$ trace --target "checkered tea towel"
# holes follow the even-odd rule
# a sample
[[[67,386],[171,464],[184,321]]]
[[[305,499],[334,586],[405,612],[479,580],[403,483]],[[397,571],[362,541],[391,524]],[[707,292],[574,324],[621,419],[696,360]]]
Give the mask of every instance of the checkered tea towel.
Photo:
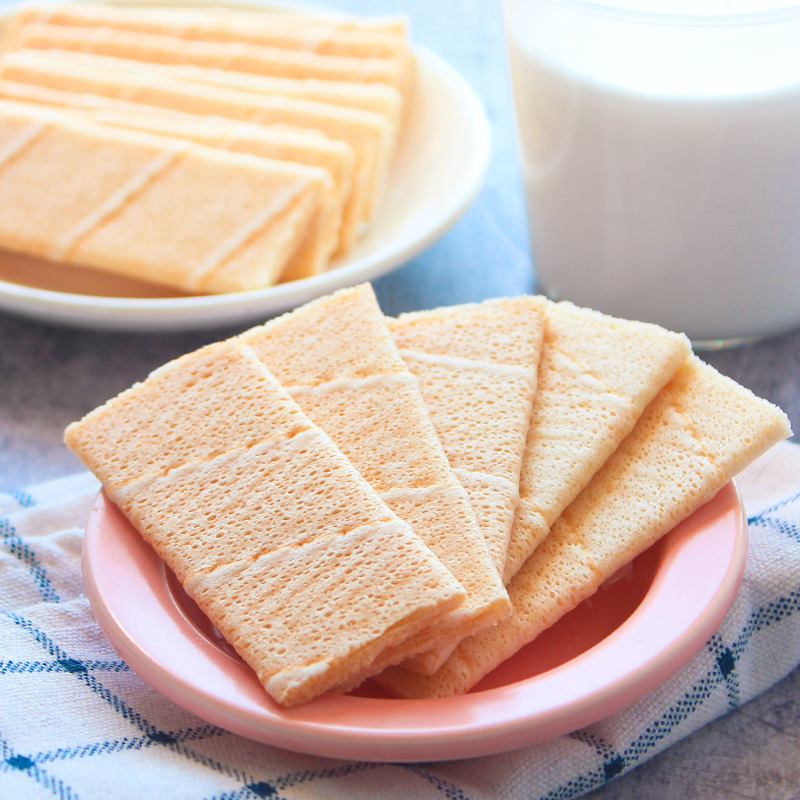
[[[576,797],[631,769],[712,720],[754,697],[790,672],[800,659],[800,448],[784,442],[743,473],[739,482],[750,518],[751,545],[743,586],[721,627],[686,667],[642,700],[587,729],[525,749],[484,758],[425,765],[364,764],[291,753],[235,736],[178,708],[146,685],[118,658],[95,623],[83,591],[80,570],[81,535],[98,486],[88,473],[44,484],[10,495],[0,495],[0,716],[0,799],[77,798],[200,800],[243,800],[259,798],[376,800],[490,800]]]

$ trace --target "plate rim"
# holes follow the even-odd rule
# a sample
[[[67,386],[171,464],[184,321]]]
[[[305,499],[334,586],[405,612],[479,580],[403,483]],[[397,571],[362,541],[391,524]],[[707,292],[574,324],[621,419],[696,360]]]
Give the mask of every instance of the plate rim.
[[[265,314],[276,314],[343,287],[370,280],[387,273],[420,253],[454,225],[476,198],[485,181],[492,150],[491,128],[484,108],[475,91],[461,74],[439,55],[421,44],[413,43],[412,49],[419,63],[442,79],[451,95],[457,98],[470,122],[475,147],[466,164],[459,192],[448,197],[419,235],[400,238],[399,243],[382,257],[380,251],[312,277],[260,289],[225,294],[175,298],[132,298],[99,296],[53,291],[0,280],[0,309],[15,314],[77,327],[124,331],[202,330],[252,319]],[[157,2],[149,4],[162,6],[214,4]],[[251,8],[261,4],[227,2],[223,5]],[[299,7],[291,3],[268,3],[266,7]],[[0,12],[0,21],[13,13],[13,6]],[[217,311],[217,315],[207,320],[203,314],[210,309]],[[131,2],[116,0],[116,4],[128,6]],[[300,8],[315,8],[302,3]]]
[[[345,698],[328,696],[318,699],[339,723],[313,721],[314,704],[286,711],[267,699],[266,719],[256,720],[251,710],[238,710],[203,691],[192,690],[190,682],[149,659],[141,644],[133,639],[103,600],[91,565],[99,508],[110,502],[101,491],[87,527],[82,558],[84,581],[89,601],[99,625],[123,660],[152,687],[184,708],[225,729],[271,745],[313,755],[369,761],[439,761],[488,755],[527,746],[593,723],[645,695],[689,661],[718,626],[732,604],[743,577],[747,554],[748,533],[746,513],[736,484],[732,480],[716,495],[726,515],[736,508],[730,558],[722,578],[706,605],[695,615],[690,624],[658,652],[632,670],[595,689],[588,697],[581,694],[536,716],[534,725],[529,714],[497,719],[471,726],[382,728],[354,724],[351,717],[382,705],[402,703],[393,710],[406,719],[435,708],[438,714],[456,709],[479,711],[495,704],[518,707],[526,692],[547,685],[551,673],[590,665],[603,651],[622,643],[652,591],[652,587],[638,609],[608,637],[562,666],[523,681],[462,697],[425,700],[390,700],[356,697]],[[195,637],[214,647],[189,623]],[[154,560],[161,564],[154,551],[139,538]]]

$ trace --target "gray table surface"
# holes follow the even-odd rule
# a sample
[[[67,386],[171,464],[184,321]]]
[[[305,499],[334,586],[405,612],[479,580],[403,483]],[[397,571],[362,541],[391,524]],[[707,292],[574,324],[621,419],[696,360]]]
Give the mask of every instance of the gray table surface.
[[[493,155],[484,190],[466,214],[440,241],[399,269],[374,285],[385,313],[393,313],[534,291],[535,278],[528,251],[522,194],[516,158],[500,8],[496,2],[441,0],[435,4],[421,0],[338,0],[340,8],[369,13],[404,11],[411,18],[414,38],[442,55],[467,78],[484,103],[493,131]],[[79,471],[82,465],[62,446],[63,427],[170,359],[232,332],[236,329],[153,335],[102,333],[50,326],[0,313],[0,491]],[[596,800],[639,798],[800,798],[800,671],[796,671],[767,693],[695,734],[643,766],[589,795]],[[800,331],[740,349],[704,354],[716,368],[786,409],[796,430],[800,430]]]

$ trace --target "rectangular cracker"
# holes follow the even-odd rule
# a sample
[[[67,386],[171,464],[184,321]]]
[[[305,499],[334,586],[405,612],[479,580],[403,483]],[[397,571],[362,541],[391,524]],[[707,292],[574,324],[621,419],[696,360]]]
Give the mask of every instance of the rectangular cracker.
[[[298,146],[293,132],[268,130],[261,126],[226,121],[176,120],[150,115],[134,115],[108,110],[79,109],[68,107],[60,109],[66,114],[99,124],[192,141],[210,147],[231,152],[244,153],[267,159],[280,168],[280,161],[294,161],[281,155],[293,155],[299,150],[308,160],[326,163],[330,151],[322,151],[324,157],[318,158],[319,151],[314,148],[318,141],[317,137],[305,137],[307,141]],[[337,250],[343,203],[343,198],[334,181],[321,176],[317,198],[308,223],[307,230],[295,253],[291,256],[279,277],[281,282],[296,280],[320,274],[327,268],[332,253]]]
[[[333,203],[334,218],[340,222],[343,203],[350,190],[355,156],[352,148],[344,142],[330,139],[319,132],[205,117],[94,95],[65,92],[29,84],[0,80],[0,98],[57,107],[66,113],[94,122],[196,141],[216,148],[325,169],[333,179],[337,196]]]
[[[345,141],[356,152],[352,186],[344,206],[340,238],[345,251],[353,246],[376,208],[384,187],[391,154],[392,140],[391,129],[386,119],[375,113],[294,98],[260,95],[165,77],[145,71],[135,74],[119,71],[100,72],[76,63],[37,51],[3,53],[0,59],[0,79],[36,85],[69,92],[92,94],[205,116],[214,116],[262,124],[278,124],[320,131],[331,138]]]
[[[160,37],[151,37],[146,34],[136,34],[145,40],[138,48],[126,44],[125,32],[98,28],[85,29],[59,26],[33,25],[17,28],[13,39],[3,40],[3,50],[28,50],[57,51],[60,58],[72,58],[78,62],[110,69],[149,69],[181,79],[258,93],[283,95],[370,111],[386,117],[392,127],[395,141],[402,117],[402,97],[396,89],[384,84],[369,84],[313,79],[282,78],[222,69],[213,64],[173,64],[167,63],[178,39],[163,45]],[[159,47],[166,49],[166,53],[160,53]],[[148,58],[155,52],[155,59]]]
[[[774,444],[792,434],[788,420],[783,412],[691,356],[645,410],[629,435],[555,523],[548,537],[508,585],[515,612],[495,628],[462,642],[445,665],[432,677],[414,676],[403,670],[389,669],[378,677],[380,684],[402,697],[446,696],[465,693],[484,676],[593,593],[607,579],[716,494],[733,477]]]
[[[464,591],[406,524],[398,520],[323,432],[314,426],[247,346],[232,338],[174,360],[66,430],[65,441],[103,483],[107,493],[178,576],[186,590],[258,676],[268,693],[282,705],[297,705],[335,686],[355,684],[371,673],[376,656],[442,615],[463,599]]]
[[[546,319],[547,301],[542,298],[522,297],[400,315],[386,321],[403,359],[418,380],[429,413],[454,473],[470,495],[470,501],[499,575],[503,574],[513,518],[519,497],[519,476],[537,380],[538,365]]]
[[[301,245],[322,189],[330,186],[331,179],[323,170],[221,151],[184,141],[89,123],[37,106],[0,100],[0,204],[4,210],[0,223],[0,246],[56,261],[79,264],[193,292],[228,292],[274,284]]]
[[[193,64],[285,78],[313,78],[360,83],[383,83],[396,88],[407,102],[410,95],[414,63],[410,55],[401,58],[365,57],[349,55],[328,55],[303,48],[289,49],[241,39],[213,40],[186,35],[182,25],[153,23],[127,24],[116,13],[114,21],[103,11],[110,6],[99,7],[80,4],[69,9],[49,7],[27,7],[18,11],[9,22],[6,36],[11,42],[17,28],[30,24],[46,24],[54,26],[87,28],[92,27],[116,30],[125,35],[130,46],[136,44],[138,35],[160,36],[165,41],[147,55],[146,61],[159,61],[159,53],[166,63]]]
[[[382,657],[389,663],[430,649],[434,645],[449,652],[470,630],[482,630],[510,612],[508,600],[476,522],[467,495],[453,473],[427,413],[418,386],[397,351],[370,286],[362,285],[314,302],[244,334],[242,338],[264,362],[311,419],[326,432],[395,513],[409,524],[467,590],[467,600],[445,621]],[[420,669],[432,670],[447,654],[420,657]]]
[[[632,429],[642,411],[674,374],[691,352],[687,338],[650,324],[617,319],[563,302],[550,304],[539,372],[539,388],[533,408],[520,478],[520,498],[511,535],[504,576],[506,584],[547,535],[553,523]]]
[[[164,34],[193,40],[246,42],[285,49],[305,50],[318,53],[366,58],[400,58],[408,47],[406,33],[373,28],[368,30],[350,25],[343,27],[330,20],[323,22],[310,18],[294,18],[290,15],[274,16],[268,13],[241,12],[223,8],[209,9],[171,7],[131,7],[82,3],[53,5],[27,5],[15,14],[20,23],[43,22],[55,25],[112,28],[149,33]]]

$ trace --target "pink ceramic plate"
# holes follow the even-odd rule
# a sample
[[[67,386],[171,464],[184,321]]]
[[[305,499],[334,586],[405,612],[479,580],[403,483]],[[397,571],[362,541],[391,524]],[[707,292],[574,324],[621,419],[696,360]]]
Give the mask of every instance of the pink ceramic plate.
[[[737,489],[730,483],[711,501],[655,545],[595,595],[488,676],[467,696],[429,700],[394,700],[367,683],[356,696],[325,695],[304,706],[286,711],[270,700],[251,671],[222,640],[153,551],[102,492],[99,496],[84,541],[83,568],[87,593],[96,618],[120,656],[151,686],[184,708],[217,725],[250,738],[292,750],[333,757],[378,761],[425,761],[473,757],[519,748],[585,726],[635,701],[676,671],[696,653],[723,619],[741,582],[747,553],[747,527]]]

